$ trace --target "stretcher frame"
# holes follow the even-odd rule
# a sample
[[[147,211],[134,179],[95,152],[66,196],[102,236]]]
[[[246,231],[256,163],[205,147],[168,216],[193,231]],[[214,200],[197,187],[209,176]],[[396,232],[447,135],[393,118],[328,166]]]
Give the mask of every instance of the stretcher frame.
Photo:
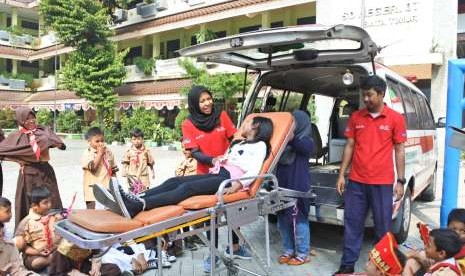
[[[236,233],[242,242],[249,246],[261,270],[267,275],[271,275],[270,244],[268,215],[295,205],[298,198],[311,198],[315,196],[310,192],[300,192],[279,187],[276,176],[272,173],[289,139],[289,133],[284,139],[267,170],[268,173],[249,177],[225,180],[221,183],[217,193],[218,201],[215,206],[198,210],[187,210],[184,214],[159,222],[121,233],[97,233],[75,224],[68,219],[58,222],[55,227],[57,234],[78,246],[87,249],[101,249],[105,255],[104,248],[119,243],[125,243],[131,241],[140,242],[180,230],[185,227],[208,221],[211,225],[193,229],[187,232],[176,234],[173,240],[195,235],[202,239],[205,244],[209,244],[211,263],[211,275],[216,274],[215,256],[219,256],[225,265],[228,275],[236,275],[239,270],[252,275],[262,275],[241,267],[233,261],[232,256],[223,256],[215,246],[215,228],[228,227],[228,246],[232,249],[232,230]],[[240,200],[229,203],[225,203],[223,192],[226,186],[232,182],[260,178],[264,180],[259,183],[259,190],[254,197]],[[265,242],[266,260],[262,259],[253,245],[241,232],[239,228],[257,221],[260,216],[265,218]],[[158,258],[158,265],[159,275],[163,275],[162,258]],[[271,190],[266,192],[262,187],[265,180],[271,184]],[[158,239],[157,247],[158,251],[157,256],[161,256],[161,239]],[[210,241],[202,234],[210,230]],[[294,130],[292,125],[289,132]]]

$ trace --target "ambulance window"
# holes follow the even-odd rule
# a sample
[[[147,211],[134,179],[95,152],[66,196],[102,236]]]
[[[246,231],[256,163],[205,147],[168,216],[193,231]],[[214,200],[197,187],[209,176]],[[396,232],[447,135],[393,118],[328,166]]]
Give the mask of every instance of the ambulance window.
[[[415,93],[419,103],[422,115],[422,127],[425,129],[433,129],[435,128],[434,119],[428,105],[427,99],[418,93]]]
[[[390,98],[392,106],[392,110],[393,109],[398,112],[405,115],[404,108],[398,86],[392,80],[391,82],[388,78],[387,83],[388,84],[387,91],[388,95]]]
[[[403,100],[404,101],[405,113],[407,120],[407,128],[410,129],[419,129],[420,127],[420,119],[421,113],[419,112],[419,108],[418,103],[415,97],[407,86],[400,84],[398,84],[400,89]]]

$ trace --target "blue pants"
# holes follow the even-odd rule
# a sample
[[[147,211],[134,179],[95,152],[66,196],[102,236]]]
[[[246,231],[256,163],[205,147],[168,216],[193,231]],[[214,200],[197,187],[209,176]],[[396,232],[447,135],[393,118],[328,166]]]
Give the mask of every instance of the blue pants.
[[[283,254],[286,254],[290,256],[296,256],[304,259],[308,256],[310,249],[310,230],[308,216],[305,216],[294,207],[293,209],[292,207],[285,210],[278,212],[277,216],[278,220],[278,228],[282,240]]]
[[[344,195],[345,206],[344,213],[344,243],[343,254],[341,262],[342,266],[354,266],[359,257],[361,247],[363,240],[366,216],[369,209],[371,209],[373,214],[374,226],[376,242],[384,236],[386,232],[390,231],[392,221],[393,195],[393,185],[371,185],[354,182],[349,180]]]

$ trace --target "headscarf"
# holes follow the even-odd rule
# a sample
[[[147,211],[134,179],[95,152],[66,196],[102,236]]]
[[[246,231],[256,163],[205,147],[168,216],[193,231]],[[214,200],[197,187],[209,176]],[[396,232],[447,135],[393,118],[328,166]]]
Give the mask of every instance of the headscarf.
[[[18,161],[25,157],[29,159],[32,158],[36,159],[36,154],[31,145],[29,135],[19,130],[12,133],[0,143],[0,159],[7,158],[11,160]],[[61,150],[65,148],[63,141],[47,126],[37,125],[36,129],[33,131],[38,148],[43,152],[47,150],[47,149],[56,145],[60,145]],[[19,127],[24,127],[24,123],[30,113],[35,116],[34,112],[30,108],[24,107],[16,109],[16,119]]]
[[[292,114],[294,118],[295,122],[294,136],[293,140],[296,139],[301,139],[305,137],[311,138],[311,130],[312,128],[310,115],[305,112],[301,110],[295,110]],[[280,161],[279,159],[279,164],[285,165],[289,165],[293,163],[295,159],[296,155],[295,150],[289,145],[287,145],[281,156]]]
[[[212,96],[206,87],[200,86],[193,86],[191,90],[188,95],[188,109],[190,113],[188,119],[193,123],[195,127],[203,131],[208,132],[212,131],[219,123],[219,119],[221,114],[221,109],[213,105],[211,114],[205,114],[201,112],[199,104],[200,95],[205,92]]]

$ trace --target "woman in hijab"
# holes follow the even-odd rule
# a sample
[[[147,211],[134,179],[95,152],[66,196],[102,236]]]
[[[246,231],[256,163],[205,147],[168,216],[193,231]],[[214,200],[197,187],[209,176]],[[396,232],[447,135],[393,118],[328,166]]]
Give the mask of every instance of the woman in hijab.
[[[0,159],[3,159],[20,163],[20,172],[18,178],[15,201],[15,228],[28,213],[30,206],[30,202],[29,195],[33,187],[44,186],[48,188],[52,195],[52,209],[62,209],[62,204],[54,170],[48,162],[50,160],[49,149],[55,147],[63,150],[66,148],[63,142],[49,127],[41,125],[37,125],[35,114],[30,108],[23,107],[16,110],[16,118],[19,130],[13,132],[5,139],[0,144]]]
[[[298,110],[293,112],[293,115],[296,125],[294,132],[294,136],[289,142],[278,163],[276,174],[278,181],[280,187],[302,192],[308,192],[310,188],[310,181],[308,164],[310,156],[313,150],[313,142],[311,138],[311,121],[309,116],[305,111]],[[283,252],[278,261],[282,264],[295,265],[300,265],[310,261],[310,231],[308,218],[310,205],[310,200],[307,198],[299,198],[295,206],[278,212],[278,227],[282,241]]]
[[[197,174],[207,174],[209,170],[226,151],[229,148],[230,142],[236,132],[234,125],[227,113],[214,104],[213,98],[211,93],[206,87],[200,86],[193,86],[188,95],[188,101],[189,117],[182,123],[183,145],[186,150],[190,150],[193,158],[197,160]],[[233,231],[233,255],[238,258],[251,259],[250,253],[243,247],[239,245],[239,239]],[[211,260],[208,258],[204,263],[204,271],[209,273]],[[216,247],[218,246],[216,241]]]

